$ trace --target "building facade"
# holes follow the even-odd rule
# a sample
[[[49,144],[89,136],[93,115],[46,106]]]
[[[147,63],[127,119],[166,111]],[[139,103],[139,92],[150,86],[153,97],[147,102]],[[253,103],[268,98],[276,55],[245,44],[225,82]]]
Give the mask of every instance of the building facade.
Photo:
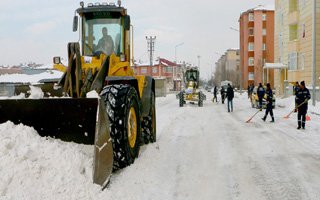
[[[313,75],[313,52],[312,48],[313,42],[313,0],[275,0],[275,39],[274,43],[275,47],[275,62],[281,63],[287,66],[285,69],[275,70],[275,82],[279,87],[279,95],[292,94],[292,84],[304,80],[308,88],[312,87]],[[319,24],[320,20],[319,16],[320,8],[320,0],[317,0],[317,18],[316,16],[317,23],[316,30],[317,34],[316,41],[316,50],[317,54],[316,59],[317,66],[316,67],[316,85],[319,86],[319,76],[320,70],[319,66],[320,62],[319,54],[320,50],[320,26]]]
[[[135,74],[138,75],[147,75],[156,78],[166,79],[166,84],[169,90],[178,91],[180,91],[183,77],[183,72],[182,67],[183,69],[183,64],[177,64],[166,59],[162,58],[158,58],[158,59],[154,64],[153,66],[150,66],[150,64],[142,64],[136,63],[134,67]]]
[[[242,76],[241,77],[242,87],[245,88],[250,84],[258,85],[260,83],[264,83],[269,82],[273,88],[274,84],[274,77],[273,70],[268,70],[268,72],[263,69],[265,63],[274,61],[274,11],[265,9],[250,9],[240,15],[239,21],[240,31],[240,67]]]
[[[233,84],[233,86],[239,88],[240,86],[240,53],[239,49],[228,49],[219,59],[216,63],[215,80],[215,85],[220,85],[221,81],[230,80]]]

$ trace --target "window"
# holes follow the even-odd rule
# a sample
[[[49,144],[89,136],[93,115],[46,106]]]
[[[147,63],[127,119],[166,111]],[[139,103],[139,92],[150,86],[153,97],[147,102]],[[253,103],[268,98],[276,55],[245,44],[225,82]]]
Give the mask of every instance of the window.
[[[289,41],[296,40],[298,35],[298,28],[297,24],[292,24],[294,25],[289,25]]]
[[[265,28],[263,28],[262,31],[262,35],[264,35],[265,37],[266,33],[267,33]]]
[[[248,51],[254,51],[254,43],[250,42],[249,44],[248,42]]]
[[[248,75],[248,80],[254,80],[254,72],[249,72]]]
[[[173,70],[172,66],[168,66],[164,68],[166,73],[172,73],[173,71]]]
[[[142,74],[146,74],[147,72],[147,68],[145,67],[141,67],[141,72]]]
[[[109,55],[114,52],[116,55],[120,55],[120,53],[124,52],[124,48],[123,39],[121,39],[124,35],[123,30],[121,24],[121,17],[116,14],[110,14],[110,18],[106,18],[99,12],[92,13],[86,13],[82,21],[83,25],[83,34],[82,41],[83,51],[84,55],[89,56],[93,55],[98,52],[103,52],[107,55]]]
[[[266,13],[263,13],[262,16],[262,20],[265,21],[266,21]]]
[[[266,49],[266,45],[267,44],[263,43],[262,48],[263,51],[267,50]]]
[[[292,52],[294,53],[289,53],[288,56],[288,70],[297,70],[297,60],[298,62],[297,56],[297,52]]]
[[[157,70],[158,67],[153,67],[152,69],[152,73],[157,73],[158,72],[158,68]]]
[[[248,65],[251,66],[255,65],[254,64],[254,58],[253,57],[249,57],[248,61]]]
[[[253,13],[249,13],[249,17],[248,15],[249,21],[254,21],[254,14]]]
[[[253,36],[254,34],[254,29],[253,28],[249,28],[248,31],[249,36]]]

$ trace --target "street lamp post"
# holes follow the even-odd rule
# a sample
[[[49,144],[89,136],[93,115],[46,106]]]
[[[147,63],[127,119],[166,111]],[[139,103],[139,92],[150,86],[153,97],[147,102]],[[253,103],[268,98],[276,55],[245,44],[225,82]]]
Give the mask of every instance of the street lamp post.
[[[176,45],[175,48],[175,63],[177,63],[177,47],[181,46],[185,43],[182,42],[182,43]]]

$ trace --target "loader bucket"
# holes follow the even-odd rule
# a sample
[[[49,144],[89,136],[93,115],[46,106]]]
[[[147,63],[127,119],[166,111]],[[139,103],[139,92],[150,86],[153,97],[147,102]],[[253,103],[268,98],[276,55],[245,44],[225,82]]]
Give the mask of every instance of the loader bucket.
[[[41,136],[47,136],[60,139],[64,141],[70,141],[81,144],[94,145],[94,161],[93,182],[102,185],[107,181],[112,171],[113,161],[113,153],[110,135],[109,132],[109,121],[104,108],[104,104],[100,105],[98,98],[45,98],[43,99],[10,99],[0,100],[0,123],[3,123],[9,120],[16,124],[21,123],[28,126],[32,126]]]

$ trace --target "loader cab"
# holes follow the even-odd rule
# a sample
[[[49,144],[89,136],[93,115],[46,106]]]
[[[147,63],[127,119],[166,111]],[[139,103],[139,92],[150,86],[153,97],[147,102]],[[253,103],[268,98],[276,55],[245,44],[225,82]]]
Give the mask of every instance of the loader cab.
[[[199,84],[199,71],[196,69],[190,69],[185,72],[185,79],[187,86],[186,84],[187,89],[189,87],[198,88]]]
[[[76,11],[80,17],[81,44],[82,48],[81,50],[83,56],[98,56],[102,53],[108,56],[113,53],[117,56],[126,59],[121,61],[129,61],[130,57],[130,17],[126,13],[126,9],[122,7],[111,4],[104,3],[102,4],[98,3],[92,4],[89,3],[87,7],[82,6],[82,7],[76,10]]]

